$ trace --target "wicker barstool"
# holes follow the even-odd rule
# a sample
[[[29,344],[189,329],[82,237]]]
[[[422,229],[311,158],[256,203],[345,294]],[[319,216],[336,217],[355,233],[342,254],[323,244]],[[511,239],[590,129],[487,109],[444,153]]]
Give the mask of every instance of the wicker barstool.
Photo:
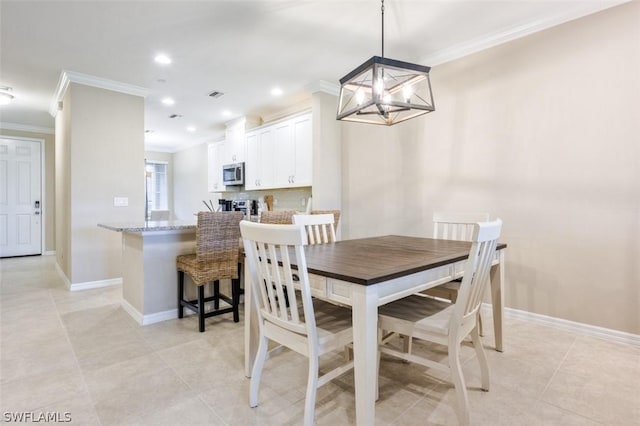
[[[204,318],[232,312],[234,322],[239,322],[240,281],[239,276],[239,246],[240,232],[239,223],[244,217],[243,212],[199,212],[196,233],[196,253],[177,256],[178,284],[178,317],[182,319],[184,306],[199,314],[199,331],[204,332]],[[184,293],[184,276],[186,272],[197,286],[197,300],[186,300]],[[220,293],[219,284],[220,279],[231,279],[232,297]],[[204,285],[213,282],[213,296],[204,298]],[[205,303],[214,301],[214,310],[205,313]],[[219,309],[219,300],[227,301],[232,307]]]
[[[275,210],[273,211],[262,211],[260,218],[260,223],[275,224],[292,224],[293,220],[292,219],[293,215],[297,213],[295,210]]]

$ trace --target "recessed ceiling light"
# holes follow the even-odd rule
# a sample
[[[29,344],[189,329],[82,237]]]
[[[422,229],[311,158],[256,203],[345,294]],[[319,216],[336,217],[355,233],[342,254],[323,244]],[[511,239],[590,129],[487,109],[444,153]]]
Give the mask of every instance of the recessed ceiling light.
[[[193,126],[189,126],[185,129],[189,132],[195,132],[196,130],[197,129]]]
[[[224,110],[222,113],[223,116],[228,117],[232,115],[230,111],[228,110]]]
[[[171,58],[164,54],[158,54],[154,59],[157,63],[165,65],[171,64],[172,62]]]
[[[162,99],[162,103],[166,105],[174,105],[175,103],[175,101],[171,98],[167,97],[167,98]]]
[[[278,87],[275,87],[271,89],[271,95],[276,96],[280,96],[283,94],[283,90],[282,89]]]

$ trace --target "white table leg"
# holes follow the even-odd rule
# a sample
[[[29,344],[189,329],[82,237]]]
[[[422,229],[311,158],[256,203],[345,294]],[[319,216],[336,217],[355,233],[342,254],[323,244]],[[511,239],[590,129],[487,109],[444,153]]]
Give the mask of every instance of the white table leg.
[[[354,365],[356,412],[356,424],[369,426],[375,424],[375,408],[377,364],[377,299],[376,286],[367,286],[353,285],[352,290],[353,303],[352,310],[352,315],[354,339]]]
[[[504,251],[506,250],[499,250],[499,263],[491,267],[491,292],[493,316],[495,345],[497,351],[503,352],[503,331],[502,329],[504,313],[504,266],[505,258]]]

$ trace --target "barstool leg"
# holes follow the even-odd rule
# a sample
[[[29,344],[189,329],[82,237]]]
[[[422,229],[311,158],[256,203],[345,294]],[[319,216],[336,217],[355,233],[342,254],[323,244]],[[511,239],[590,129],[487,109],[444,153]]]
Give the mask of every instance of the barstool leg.
[[[240,288],[240,279],[232,279],[232,297],[233,319],[235,323],[239,322],[239,310]]]
[[[219,309],[220,289],[220,284],[219,280],[215,280],[213,283],[214,291],[214,295],[213,293],[214,299],[214,309],[217,310]]]
[[[205,330],[205,325],[204,320],[205,322],[204,290],[204,286],[202,285],[198,285],[198,306],[199,328],[199,332],[204,332]]]
[[[184,298],[184,271],[178,271],[178,318],[183,318],[184,313],[183,309],[183,305],[182,302]]]

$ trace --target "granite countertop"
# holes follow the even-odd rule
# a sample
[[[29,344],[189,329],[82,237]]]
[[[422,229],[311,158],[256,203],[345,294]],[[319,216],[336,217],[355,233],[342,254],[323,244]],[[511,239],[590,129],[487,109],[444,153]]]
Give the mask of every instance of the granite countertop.
[[[166,231],[175,231],[196,230],[196,221],[172,220],[168,221],[147,221],[124,223],[99,223],[98,226],[107,229],[119,232],[143,232]]]

